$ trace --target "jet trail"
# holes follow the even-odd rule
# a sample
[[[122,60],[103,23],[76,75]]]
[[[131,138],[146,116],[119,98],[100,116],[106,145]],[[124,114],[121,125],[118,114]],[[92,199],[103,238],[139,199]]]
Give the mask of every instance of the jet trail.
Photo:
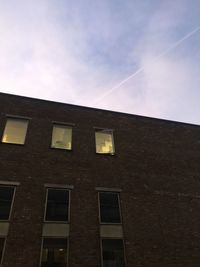
[[[128,81],[134,77],[138,74],[142,72],[145,68],[146,67],[142,66],[132,74],[120,82],[109,90],[107,91],[101,96],[94,101],[94,104],[97,104],[107,96],[111,94],[111,93],[119,88]],[[178,46],[183,42],[189,38],[193,35],[200,30],[200,26],[199,26],[187,34],[182,38],[173,44],[168,48],[165,50],[160,54],[153,59],[153,62],[157,61],[159,59],[167,54],[172,50]]]

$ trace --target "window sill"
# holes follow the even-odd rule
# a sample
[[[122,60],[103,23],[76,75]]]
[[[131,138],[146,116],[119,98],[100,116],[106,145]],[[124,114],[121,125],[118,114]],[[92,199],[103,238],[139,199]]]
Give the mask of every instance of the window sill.
[[[25,144],[26,143],[21,143],[23,144],[19,143],[5,142],[1,141],[1,144],[7,145],[11,145],[24,146]]]
[[[69,221],[47,221],[45,219],[43,223],[50,224],[69,224]]]
[[[96,155],[100,155],[111,156],[116,156],[116,153],[102,153],[96,152]]]
[[[122,222],[117,223],[107,222],[100,222],[100,225],[122,225]]]
[[[50,149],[60,151],[66,151],[70,152],[74,150],[71,149],[67,149],[63,148],[51,147],[50,145]]]

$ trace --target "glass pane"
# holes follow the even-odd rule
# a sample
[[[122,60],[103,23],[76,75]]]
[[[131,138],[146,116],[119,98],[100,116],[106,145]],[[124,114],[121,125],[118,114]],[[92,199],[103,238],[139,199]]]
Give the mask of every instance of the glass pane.
[[[41,267],[66,267],[67,265],[67,239],[61,238],[45,238],[43,242],[42,259]]]
[[[52,142],[51,146],[54,148],[64,149],[71,150],[72,146],[72,129],[71,127],[58,125],[54,125],[53,130],[52,138]]]
[[[117,239],[103,239],[102,242],[103,263],[103,267],[125,267],[124,253],[123,240]]]
[[[0,263],[1,263],[3,251],[5,239],[4,238],[0,238]]]
[[[6,125],[3,136],[2,141],[4,143],[11,143],[20,144],[24,144],[27,130],[28,122],[27,120],[15,119],[7,119]]]
[[[96,140],[96,152],[99,153],[106,154],[106,153],[110,154],[114,154],[114,147],[113,136],[112,131],[104,130],[96,130],[95,134]]]
[[[100,194],[99,192],[100,202],[100,218],[102,223],[119,223],[121,222],[120,215],[120,209],[119,204],[118,193],[106,192],[101,192]]]
[[[0,189],[0,220],[8,220],[9,218],[11,207],[14,191],[14,187],[1,186]]]
[[[68,212],[69,196],[69,192],[68,190],[60,189],[48,189],[47,205],[46,210],[46,218],[44,218],[48,221],[68,221]]]

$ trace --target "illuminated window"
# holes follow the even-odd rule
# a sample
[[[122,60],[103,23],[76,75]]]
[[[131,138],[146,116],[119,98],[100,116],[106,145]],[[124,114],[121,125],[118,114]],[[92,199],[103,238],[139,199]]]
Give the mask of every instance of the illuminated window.
[[[72,149],[72,127],[68,126],[60,125],[54,125],[53,127],[52,140],[51,147],[54,148],[70,150]]]
[[[120,209],[119,200],[119,194],[114,192],[100,192],[99,195],[100,214],[100,222],[103,223],[121,223]]]
[[[45,220],[48,221],[63,221],[67,222],[68,221],[69,213],[68,211],[69,207],[69,191],[65,189],[58,189],[50,188],[48,189],[47,190],[47,198],[46,209]]]
[[[25,142],[26,135],[28,124],[28,120],[22,119],[8,118],[6,124],[3,135],[2,140],[3,143],[24,144]]]
[[[0,265],[1,265],[3,253],[4,247],[5,238],[0,238]]]
[[[103,267],[125,267],[125,263],[124,250],[123,240],[119,239],[102,239],[102,253],[103,263]]]
[[[44,238],[43,240],[43,244],[41,262],[41,267],[67,267],[67,239],[65,238]]]
[[[96,153],[105,154],[114,154],[115,152],[114,148],[113,133],[111,130],[101,129],[97,129],[95,130],[96,148]]]
[[[0,220],[9,220],[11,208],[13,199],[14,191],[14,187],[6,186],[0,186]]]

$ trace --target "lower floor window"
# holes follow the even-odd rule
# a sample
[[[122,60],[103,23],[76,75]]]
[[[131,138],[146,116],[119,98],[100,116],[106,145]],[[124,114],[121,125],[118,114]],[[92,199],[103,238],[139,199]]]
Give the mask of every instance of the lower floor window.
[[[41,267],[67,267],[67,239],[65,238],[44,238],[43,241],[42,256],[41,263]]]
[[[103,263],[103,267],[125,267],[124,249],[123,240],[119,239],[102,239],[102,251]]]
[[[4,246],[5,238],[1,238],[0,236],[0,265],[1,265],[3,253]]]

